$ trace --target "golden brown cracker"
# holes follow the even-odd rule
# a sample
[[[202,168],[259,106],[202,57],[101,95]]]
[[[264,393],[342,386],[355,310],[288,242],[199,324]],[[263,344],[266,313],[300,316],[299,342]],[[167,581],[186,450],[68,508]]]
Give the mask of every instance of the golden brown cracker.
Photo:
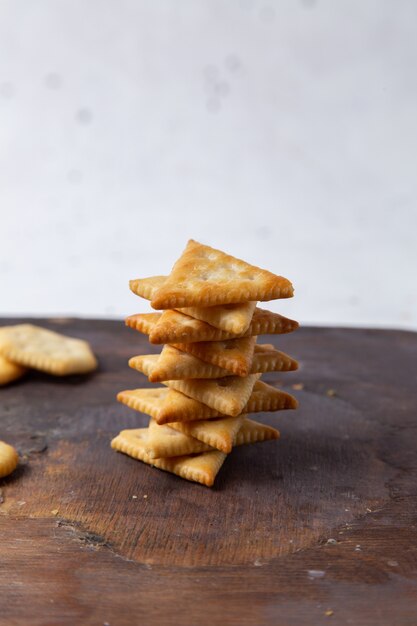
[[[243,338],[220,341],[186,343],[174,344],[174,346],[193,355],[201,360],[212,364],[227,370],[227,371],[239,376],[247,376],[251,369],[254,352],[256,337]]]
[[[242,412],[251,394],[254,384],[261,374],[252,374],[246,377],[231,376],[218,379],[208,379],[174,380],[165,382],[166,385],[189,396],[226,415],[238,416]]]
[[[256,302],[244,302],[239,303],[220,305],[208,307],[188,307],[177,309],[181,312],[196,319],[204,321],[217,328],[235,334],[240,334],[246,331],[251,321],[256,304]],[[167,277],[163,276],[155,276],[142,279],[134,279],[129,282],[130,288],[134,293],[146,299],[151,300],[156,292],[165,282]]]
[[[295,321],[278,314],[257,307],[254,312],[252,320],[246,332],[237,336],[215,328],[205,322],[194,319],[177,311],[168,310],[163,313],[138,314],[128,317],[126,321],[127,325],[149,336],[150,342],[156,344],[168,343],[172,344],[205,341],[220,341],[234,338],[255,336],[266,334],[282,334],[292,332],[298,328],[299,324]]]
[[[0,328],[0,354],[20,365],[43,371],[58,376],[86,373],[96,369],[98,363],[87,342],[79,339],[74,339],[40,327],[29,324],[23,324]]]
[[[236,436],[242,426],[245,414],[238,415],[240,416],[197,421],[193,422],[177,422],[171,423],[164,428],[170,428],[185,434],[225,453],[229,453],[232,449]]]
[[[151,302],[151,306],[156,309],[168,309],[180,307],[199,306],[209,306],[250,301],[265,301],[280,298],[292,297],[293,293],[291,282],[284,277],[275,275],[268,271],[252,265],[216,249],[199,243],[190,239],[185,250],[174,266],[165,283],[158,289]]]
[[[150,458],[162,458],[187,455],[211,450],[212,446],[185,433],[174,430],[167,426],[158,424],[152,417],[148,427],[148,436],[145,450]]]
[[[12,362],[1,355],[0,356],[0,387],[20,378],[24,375],[27,370],[23,367]]]
[[[233,445],[242,445],[278,439],[280,435],[279,431],[276,429],[245,417],[240,429],[236,435]]]
[[[152,459],[146,454],[145,449],[147,439],[149,435],[147,428],[123,431],[111,441],[112,448],[116,450],[155,467],[175,474],[183,478],[209,486],[213,485],[215,478],[227,455],[217,450],[205,452],[199,454],[168,458]]]
[[[14,447],[0,440],[0,478],[7,476],[15,470],[18,464],[18,455]]]
[[[128,390],[120,391],[117,395],[117,400],[135,410],[149,415],[155,418],[158,417],[163,402],[169,393],[169,389],[164,387],[162,388],[148,388]]]

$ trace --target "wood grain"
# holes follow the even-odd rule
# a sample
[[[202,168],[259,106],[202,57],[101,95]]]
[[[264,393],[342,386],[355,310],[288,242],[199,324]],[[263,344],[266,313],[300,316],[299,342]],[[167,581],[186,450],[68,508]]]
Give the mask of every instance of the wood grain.
[[[89,340],[100,360],[100,371],[92,376],[57,379],[31,372],[24,380],[0,390],[0,438],[15,444],[24,460],[14,475],[0,482],[1,495],[0,514],[0,624],[244,624],[360,624],[415,625],[417,610],[417,446],[415,381],[417,354],[417,334],[395,331],[304,328],[291,335],[264,338],[301,361],[299,372],[265,374],[262,379],[295,393],[300,401],[300,410],[261,415],[262,420],[281,429],[281,441],[237,448],[226,460],[213,489],[192,484],[110,450],[109,441],[120,429],[146,425],[147,418],[114,401],[118,390],[149,385],[145,377],[127,367],[127,359],[134,354],[156,352],[160,349],[147,343],[146,338],[118,322],[62,319],[38,321],[41,325]],[[294,392],[293,384],[304,387]],[[1,320],[4,324],[22,320]]]

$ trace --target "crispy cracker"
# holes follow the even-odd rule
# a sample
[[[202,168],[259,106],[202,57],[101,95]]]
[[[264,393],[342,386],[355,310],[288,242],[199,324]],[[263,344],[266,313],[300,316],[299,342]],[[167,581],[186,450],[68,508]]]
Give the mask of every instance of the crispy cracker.
[[[22,366],[44,371],[57,376],[86,373],[96,369],[97,362],[87,342],[79,339],[74,339],[40,327],[29,324],[23,324],[0,328],[0,354]]]
[[[268,271],[249,264],[244,261],[190,239],[185,250],[174,266],[165,283],[159,288],[151,301],[151,306],[156,309],[168,309],[180,307],[201,306],[209,306],[250,301],[266,301],[274,299],[292,297],[293,289],[290,281],[283,277],[275,275]]]
[[[236,436],[242,426],[245,414],[234,417],[230,417],[208,420],[204,420],[193,422],[177,422],[171,423],[164,428],[170,428],[185,434],[225,453],[229,453],[232,449],[233,444]]]
[[[248,444],[270,440],[278,439],[280,435],[279,431],[276,429],[245,417],[241,427],[235,437],[233,445],[235,446]]]
[[[233,339],[221,341],[185,343],[175,344],[175,347],[187,352],[206,362],[220,367],[240,376],[247,376],[251,369],[254,352],[256,337],[247,337],[245,338]]]
[[[213,485],[215,478],[227,455],[217,450],[202,453],[190,456],[185,456],[166,458],[152,459],[146,454],[145,450],[147,439],[149,435],[147,428],[123,431],[111,441],[111,447],[132,457],[155,467],[175,474],[183,478],[209,486]]]
[[[168,310],[163,313],[153,313],[137,314],[130,316],[126,319],[126,325],[145,334],[149,335],[150,342],[155,344],[208,341],[220,341],[228,339],[268,334],[282,334],[292,332],[298,328],[299,324],[295,321],[278,314],[257,307],[254,312],[253,318],[247,331],[241,335],[235,335],[217,329],[202,321],[194,319],[177,311]]]
[[[125,390],[118,393],[117,396],[117,400],[122,403],[137,411],[145,413],[156,419],[159,415],[160,409],[163,402],[169,393],[169,389],[165,388],[145,388],[143,389]]]
[[[22,377],[27,370],[23,367],[12,362],[1,355],[0,356],[0,387]]]
[[[240,377],[234,376],[208,380],[202,379],[181,380],[169,381],[164,384],[189,396],[226,415],[236,416],[241,414],[251,394],[254,384],[261,374],[252,374],[246,377]]]
[[[206,307],[188,307],[177,309],[181,312],[196,319],[204,321],[217,328],[231,333],[238,334],[244,333],[247,329],[251,321],[254,310],[256,306],[256,302],[247,302],[221,305]],[[164,283],[167,277],[163,276],[155,276],[142,279],[136,279],[129,281],[130,289],[137,295],[149,300],[151,300],[156,292]]]
[[[18,455],[14,447],[0,440],[0,479],[8,475],[14,471],[18,464]]]
[[[149,376],[150,382],[160,382],[166,380],[171,380],[193,378],[219,378],[234,375],[225,369],[203,361],[192,354],[192,347],[196,344],[178,344],[182,349],[166,344],[155,363]],[[286,354],[277,350],[270,344],[255,344],[254,353],[250,373],[294,370],[298,368],[298,363]],[[134,367],[135,362],[133,357],[132,363]]]
[[[148,437],[146,443],[145,451],[150,458],[160,458],[180,456],[208,451],[212,449],[211,446],[185,433],[176,431],[165,425],[159,425],[152,417],[148,427]]]
[[[185,422],[223,417],[227,416],[194,399],[188,397],[182,393],[173,389],[159,388],[151,389],[147,388],[121,391],[117,396],[118,400],[131,408],[154,417],[159,424],[163,424],[180,421]],[[248,402],[244,408],[243,413],[268,412],[291,409],[295,409],[298,404],[296,399],[291,395],[259,380],[255,384]]]

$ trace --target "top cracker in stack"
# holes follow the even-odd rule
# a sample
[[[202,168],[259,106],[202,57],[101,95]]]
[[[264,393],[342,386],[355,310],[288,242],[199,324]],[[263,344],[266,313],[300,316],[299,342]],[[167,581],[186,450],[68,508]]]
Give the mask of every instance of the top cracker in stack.
[[[113,440],[112,446],[118,450],[189,479],[212,485],[216,474],[232,446],[279,437],[277,430],[245,418],[248,411],[272,411],[297,407],[293,397],[258,380],[262,372],[291,370],[298,368],[295,361],[269,344],[256,344],[256,335],[292,332],[298,327],[298,322],[256,307],[256,302],[291,297],[294,292],[290,281],[190,239],[184,252],[175,264],[170,275],[132,280],[129,285],[134,293],[149,300],[154,308],[162,309],[163,313],[132,315],[126,321],[127,325],[149,335],[151,343],[167,343],[159,356],[149,355],[133,357],[128,364],[147,375],[151,382],[161,382],[169,388],[127,390],[117,395],[120,401],[135,409],[152,415],[149,428],[123,432]]]

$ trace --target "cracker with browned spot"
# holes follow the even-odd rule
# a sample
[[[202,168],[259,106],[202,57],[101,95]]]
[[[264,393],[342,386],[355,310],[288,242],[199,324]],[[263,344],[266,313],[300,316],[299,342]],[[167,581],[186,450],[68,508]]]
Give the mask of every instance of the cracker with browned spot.
[[[18,325],[0,328],[0,354],[21,366],[40,370],[58,376],[86,373],[95,370],[97,366],[97,361],[88,343],[84,340],[72,338],[63,335],[31,324]]]
[[[150,458],[160,458],[180,456],[202,452],[212,449],[212,446],[185,433],[174,430],[167,426],[158,424],[152,417],[148,427],[149,434],[147,439],[145,451]]]
[[[248,329],[257,303],[253,301],[205,307],[187,307],[177,309],[181,312],[196,319],[204,321],[214,327],[231,333],[238,334],[244,333]],[[129,282],[130,289],[137,295],[149,300],[151,300],[156,292],[164,283],[167,277],[163,276],[155,276],[142,279],[134,279]]]
[[[22,377],[26,373],[27,369],[11,361],[0,355],[0,387],[14,381]]]
[[[150,342],[155,344],[208,341],[220,341],[233,338],[246,337],[268,334],[282,334],[292,332],[298,328],[299,324],[295,321],[278,314],[257,307],[254,312],[252,320],[246,332],[241,335],[236,335],[218,329],[205,322],[197,320],[178,311],[168,310],[163,313],[146,313],[129,316],[126,320],[126,325],[148,335]]]
[[[8,444],[3,441],[0,441],[0,478],[7,476],[15,470],[18,464],[18,455],[14,447]]]
[[[190,481],[198,482],[207,486],[213,486],[215,478],[227,455],[217,450],[191,455],[167,458],[151,459],[145,450],[149,433],[147,428],[123,431],[111,441],[112,448],[150,465],[175,474]]]
[[[151,300],[151,306],[156,309],[168,309],[180,307],[203,306],[209,306],[250,301],[266,301],[274,299],[292,297],[294,288],[289,280],[236,258],[221,251],[190,239],[184,252],[174,265],[170,274]]]
[[[193,422],[177,422],[171,423],[164,428],[170,428],[185,434],[207,444],[228,454],[231,450],[236,436],[242,426],[245,414],[238,415],[240,416],[197,421]]]

